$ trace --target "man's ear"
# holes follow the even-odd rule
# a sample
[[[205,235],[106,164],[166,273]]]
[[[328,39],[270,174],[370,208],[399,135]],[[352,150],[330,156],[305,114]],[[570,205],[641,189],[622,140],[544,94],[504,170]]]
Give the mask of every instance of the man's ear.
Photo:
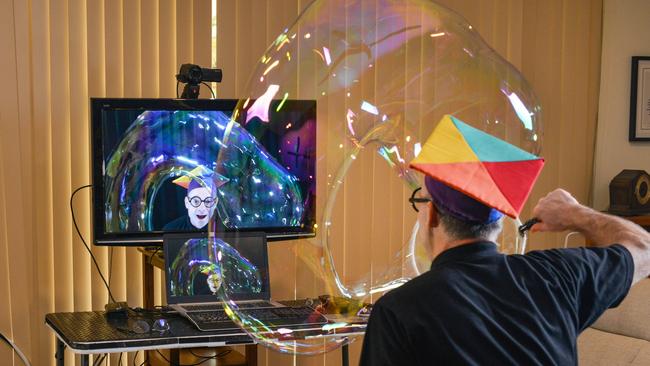
[[[190,208],[190,203],[188,198],[187,195],[184,199],[185,206],[188,211]]]
[[[439,225],[439,216],[437,208],[432,202],[427,202],[428,220],[428,226],[431,228],[438,227]]]

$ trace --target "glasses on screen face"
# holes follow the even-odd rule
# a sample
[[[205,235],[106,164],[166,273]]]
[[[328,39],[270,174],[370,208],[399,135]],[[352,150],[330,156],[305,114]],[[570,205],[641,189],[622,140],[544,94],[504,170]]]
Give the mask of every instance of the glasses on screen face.
[[[217,201],[218,200],[212,197],[206,197],[205,199],[201,199],[201,198],[197,196],[192,196],[194,197],[188,197],[190,203],[193,207],[198,208],[201,204],[202,203],[206,206],[204,207],[211,208]]]
[[[418,207],[417,209],[416,203],[424,203],[429,202],[432,200],[428,198],[419,197],[415,197],[417,193],[417,192],[421,190],[421,187],[417,187],[413,192],[411,196],[408,201],[410,202],[413,208],[416,212],[419,212]]]

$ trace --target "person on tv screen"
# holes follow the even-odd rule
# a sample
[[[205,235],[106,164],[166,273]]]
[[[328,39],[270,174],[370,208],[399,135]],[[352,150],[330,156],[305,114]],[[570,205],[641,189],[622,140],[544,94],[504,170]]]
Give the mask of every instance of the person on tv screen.
[[[217,191],[219,187],[228,182],[227,178],[203,166],[199,166],[186,175],[174,180],[174,183],[186,189],[187,193],[184,199],[184,205],[187,210],[187,214],[168,223],[163,227],[163,231],[191,231],[204,229],[210,220],[216,208],[218,202]]]

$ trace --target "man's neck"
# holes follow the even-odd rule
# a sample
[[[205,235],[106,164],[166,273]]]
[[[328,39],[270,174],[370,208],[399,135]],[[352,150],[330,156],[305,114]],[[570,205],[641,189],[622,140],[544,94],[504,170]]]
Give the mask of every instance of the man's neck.
[[[443,252],[450,249],[464,245],[476,242],[483,241],[492,241],[487,238],[467,238],[469,239],[451,240],[442,240],[434,245],[432,253],[434,259]]]

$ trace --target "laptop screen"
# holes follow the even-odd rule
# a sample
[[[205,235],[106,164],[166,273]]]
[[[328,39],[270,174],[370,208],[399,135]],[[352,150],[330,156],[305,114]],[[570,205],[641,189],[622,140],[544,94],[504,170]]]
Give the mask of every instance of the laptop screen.
[[[167,300],[167,304],[188,303],[215,302],[221,301],[220,295],[225,295],[230,300],[270,300],[267,246],[265,234],[256,232],[246,233],[223,233],[212,242],[202,234],[165,234],[163,239],[165,259]],[[221,266],[216,266],[217,257],[221,258]]]

